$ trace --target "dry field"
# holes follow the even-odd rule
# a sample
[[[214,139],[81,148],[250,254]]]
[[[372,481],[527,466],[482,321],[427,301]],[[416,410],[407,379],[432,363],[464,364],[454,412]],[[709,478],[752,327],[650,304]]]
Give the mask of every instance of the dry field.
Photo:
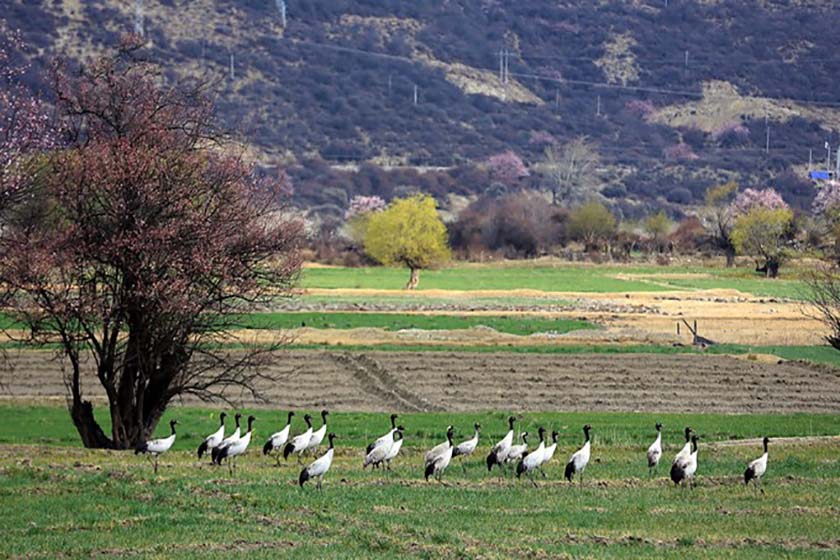
[[[276,380],[262,385],[267,403],[254,402],[248,395],[230,395],[245,406],[263,405],[275,408],[314,408],[324,406],[341,411],[447,411],[454,412],[504,410],[531,411],[589,411],[729,413],[787,413],[791,412],[834,413],[840,411],[840,374],[834,369],[792,362],[768,363],[715,355],[591,354],[560,355],[536,354],[450,352],[358,352],[298,350],[276,354],[265,372]],[[64,398],[61,368],[49,352],[28,351],[12,357],[17,367],[3,381],[6,398],[40,401]],[[92,377],[83,384],[92,397],[103,395]]]

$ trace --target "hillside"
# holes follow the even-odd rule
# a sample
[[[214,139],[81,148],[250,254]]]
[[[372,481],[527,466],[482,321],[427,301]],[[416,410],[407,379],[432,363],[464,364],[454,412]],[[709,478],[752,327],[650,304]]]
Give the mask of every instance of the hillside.
[[[284,27],[278,0],[155,0],[84,2],[77,0],[10,0],[3,15],[37,51],[33,60],[36,72],[58,55],[81,59],[116,42],[121,33],[142,28],[155,55],[172,74],[203,74],[219,80],[218,106],[223,120],[247,142],[264,167],[284,166],[291,172],[299,204],[338,213],[353,193],[392,195],[419,187],[446,201],[446,194],[475,195],[489,188],[491,180],[479,164],[491,155],[511,149],[531,165],[539,160],[546,146],[586,135],[596,146],[600,156],[599,187],[627,215],[652,206],[677,207],[699,201],[706,186],[731,177],[745,184],[773,184],[793,206],[806,207],[814,189],[804,178],[811,148],[816,160],[825,160],[824,141],[837,145],[840,125],[840,101],[833,78],[840,72],[840,57],[833,55],[838,11],[830,1],[744,1],[644,0],[583,3],[536,0],[509,3],[492,0],[439,1],[287,0]],[[539,187],[539,177],[533,173],[521,185]],[[507,80],[501,79],[500,62],[505,58]]]

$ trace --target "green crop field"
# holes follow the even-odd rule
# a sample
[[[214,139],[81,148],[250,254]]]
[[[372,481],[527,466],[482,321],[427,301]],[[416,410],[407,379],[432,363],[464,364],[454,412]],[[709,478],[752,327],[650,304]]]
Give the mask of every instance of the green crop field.
[[[575,330],[597,328],[590,322],[579,320],[546,318],[530,316],[456,315],[433,315],[415,314],[344,312],[291,312],[289,313],[268,313],[252,314],[241,317],[237,322],[242,328],[255,329],[293,329],[303,327],[319,329],[345,329],[377,327],[389,331],[405,329],[440,330],[466,329],[481,326],[489,327],[501,332],[519,335],[527,335],[543,332],[565,333]]]
[[[548,292],[648,292],[675,290],[720,289],[735,289],[758,296],[803,299],[806,288],[800,277],[802,273],[799,269],[783,270],[783,278],[767,279],[757,275],[751,268],[669,267],[559,264],[553,265],[536,265],[520,264],[515,266],[481,265],[459,265],[439,270],[423,271],[419,290],[538,290]],[[407,272],[402,269],[378,267],[360,268],[307,268],[302,276],[302,286],[306,288],[339,289],[366,289],[399,290],[406,284]],[[643,275],[643,278],[628,279],[622,275]],[[685,274],[697,276],[686,278],[674,278]]]
[[[329,557],[552,557],[562,555],[625,558],[650,557],[828,557],[840,554],[837,530],[837,497],[840,493],[840,457],[836,438],[773,442],[764,495],[743,486],[740,477],[746,463],[761,453],[758,445],[719,445],[714,442],[741,438],[832,435],[840,432],[839,415],[691,415],[530,413],[522,415],[521,428],[534,432],[539,424],[560,431],[559,449],[538,489],[510,476],[488,475],[482,462],[491,442],[503,436],[505,413],[459,414],[406,414],[399,419],[406,427],[406,445],[391,472],[361,471],[363,445],[388,429],[386,414],[333,414],[329,428],[338,434],[336,460],[321,491],[295,486],[299,469],[293,461],[278,467],[258,449],[266,437],[283,423],[283,411],[256,410],[255,440],[234,477],[195,458],[194,451],[201,436],[215,428],[217,410],[170,408],[157,433],[163,434],[165,420],[176,416],[181,424],[174,450],[162,458],[158,476],[146,461],[132,453],[82,450],[62,407],[1,405],[0,444],[4,458],[0,475],[0,527],[3,533],[0,556],[36,558],[114,556],[210,558]],[[482,442],[464,470],[456,463],[445,473],[446,486],[422,480],[422,451],[442,440],[446,423],[456,425],[458,439],[469,437],[474,420],[483,424]],[[681,444],[680,428],[689,423],[701,436],[697,488],[690,490],[673,488],[666,479],[669,460]],[[593,424],[593,453],[583,486],[561,482],[563,462],[581,444],[583,422]],[[656,478],[648,479],[644,456],[656,419],[664,422],[665,457]]]

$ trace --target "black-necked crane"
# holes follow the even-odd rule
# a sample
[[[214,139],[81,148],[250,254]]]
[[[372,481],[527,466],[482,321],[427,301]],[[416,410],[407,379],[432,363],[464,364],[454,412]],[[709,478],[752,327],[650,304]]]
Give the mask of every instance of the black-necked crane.
[[[754,486],[757,485],[760,487],[762,478],[766,471],[768,462],[768,445],[770,441],[768,437],[763,437],[763,447],[764,451],[763,455],[749,463],[747,468],[744,473],[744,480],[746,486],[752,479]],[[763,493],[763,488],[761,488],[761,492]]]
[[[528,450],[528,441],[529,433],[525,431],[520,434],[522,442],[521,444],[512,445],[509,449],[504,461],[506,464],[511,463],[515,463],[523,457]]]
[[[301,464],[301,455],[308,445],[313,432],[311,420],[311,415],[305,413],[304,420],[308,427],[306,431],[296,436],[284,446],[283,451],[283,456],[286,460],[293,453],[298,453],[298,463]]]
[[[425,453],[424,458],[424,465],[426,466],[435,461],[437,457],[447,451],[452,447],[451,438],[451,434],[454,433],[454,427],[450,425],[451,426],[447,426],[447,440],[437,445]]]
[[[366,447],[366,455],[370,453],[374,448],[383,445],[390,447],[394,442],[394,434],[397,429],[396,424],[397,414],[391,414],[390,418],[391,424],[391,430]]]
[[[647,461],[649,470],[649,474],[651,477],[657,467],[662,455],[662,437],[661,430],[663,426],[661,423],[657,422],[655,426],[657,433],[656,439],[649,447],[647,451]]]
[[[454,446],[452,441],[454,429],[450,425],[447,430],[447,438],[446,447],[443,452],[432,458],[431,462],[427,462],[423,473],[427,482],[429,477],[434,476],[442,484],[442,476],[445,470],[451,461]]]
[[[559,434],[555,429],[551,435],[552,439],[552,443],[550,445],[546,446],[542,463],[539,467],[540,472],[545,479],[547,476],[543,470],[543,466],[552,460],[557,448],[557,439]]]
[[[591,426],[587,423],[583,428],[585,439],[584,445],[572,455],[566,466],[564,476],[571,483],[575,474],[579,472],[580,478],[580,484],[583,484],[583,474],[590,459],[591,447],[591,443],[590,434]]]
[[[220,413],[220,425],[216,431],[205,438],[199,446],[197,452],[198,459],[201,459],[206,452],[209,451],[221,444],[224,439],[225,423],[226,414],[224,411]]]
[[[233,433],[222,441],[215,449],[224,446],[229,445],[234,442],[241,438],[241,434],[240,421],[242,414],[238,412],[234,415],[235,423],[235,429]],[[212,449],[211,454],[212,456]]]
[[[290,433],[292,417],[296,414],[292,411],[289,411],[287,417],[287,422],[283,429],[271,435],[264,445],[263,450],[263,455],[270,455],[276,451],[275,458],[278,465],[283,446],[287,443]]]
[[[508,418],[509,430],[505,436],[498,442],[494,445],[487,457],[486,462],[488,471],[492,471],[493,465],[498,465],[501,469],[513,444],[515,416],[511,416]]]
[[[327,431],[327,417],[329,413],[326,409],[321,411],[322,425],[319,429],[313,432],[307,445],[304,451],[309,451],[314,454],[324,439]]]
[[[318,490],[322,490],[322,483],[324,475],[329,471],[333,459],[334,451],[334,440],[336,437],[333,432],[328,435],[329,446],[327,450],[324,454],[302,470],[299,477],[299,484],[301,489],[308,480],[316,479],[316,486]]]
[[[246,432],[243,436],[229,444],[217,447],[212,452],[212,456],[214,461],[217,465],[221,465],[222,460],[227,460],[230,474],[233,474],[236,464],[237,457],[241,456],[246,452],[251,440],[253,432],[253,424],[256,418],[252,415],[248,417],[248,427]]]
[[[525,453],[517,465],[516,470],[516,475],[519,479],[523,473],[527,474],[532,484],[537,488],[537,485],[533,478],[533,473],[543,464],[545,455],[545,428],[541,426],[538,431],[540,440],[538,447],[534,451]]]
[[[370,465],[373,468],[377,468],[387,461],[392,452],[396,447],[396,453],[393,454],[392,458],[395,457],[402,445],[403,427],[399,425],[393,433],[394,442],[391,445],[383,444],[372,448],[370,452],[366,454],[363,464],[363,469]]]
[[[387,469],[390,470],[391,463],[400,452],[404,439],[405,428],[400,424],[394,434],[395,441],[386,455],[384,460]]]
[[[158,457],[169,450],[174,444],[176,437],[176,431],[175,427],[178,422],[174,419],[170,421],[171,434],[168,437],[150,440],[144,442],[137,446],[135,450],[135,455],[143,453],[148,454],[153,461],[154,467],[154,472],[157,473],[158,469]]]
[[[697,470],[698,462],[697,441],[700,439],[698,435],[694,434],[691,437],[690,445],[693,445],[693,449],[686,458],[674,462],[671,469],[670,476],[675,485],[679,485],[684,482],[690,487],[693,486],[694,476]]]
[[[685,462],[688,458],[691,453],[691,440],[692,428],[686,427],[684,431],[685,435],[685,443],[683,447],[677,454],[674,459],[672,463],[672,469],[679,463]]]
[[[479,442],[479,436],[481,427],[479,423],[474,423],[474,433],[473,437],[455,446],[453,453],[453,458],[461,456],[465,458],[461,460],[462,467],[466,472],[466,458],[473,454],[475,451]]]

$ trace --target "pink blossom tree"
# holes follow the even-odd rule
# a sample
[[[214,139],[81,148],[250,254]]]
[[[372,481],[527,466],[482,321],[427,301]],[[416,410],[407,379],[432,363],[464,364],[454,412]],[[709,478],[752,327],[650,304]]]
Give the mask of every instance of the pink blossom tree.
[[[39,161],[38,154],[53,147],[56,139],[46,107],[42,100],[33,96],[21,82],[21,77],[27,70],[27,66],[14,63],[13,54],[25,49],[19,34],[9,30],[4,21],[0,20],[0,210],[11,204],[17,199],[25,195],[38,169]]]
[[[747,188],[736,196],[732,204],[732,209],[735,216],[746,214],[757,208],[772,210],[785,210],[790,209],[788,205],[777,192],[773,188],[759,189]]]
[[[629,101],[625,105],[625,109],[632,114],[644,119],[646,118],[655,111],[655,106],[651,101],[634,99]]]
[[[530,174],[522,159],[510,149],[488,158],[487,165],[493,180],[500,182],[506,185],[512,185],[516,183],[521,179],[529,176]]]
[[[749,138],[749,129],[739,122],[735,121],[726,123],[717,129],[712,134],[712,138],[722,146],[733,146],[745,143]]]
[[[681,142],[669,147],[664,150],[663,154],[667,159],[672,161],[687,160],[693,160],[698,159],[698,157],[691,147],[687,143]]]
[[[833,222],[837,221],[840,216],[840,181],[830,181],[823,184],[814,200],[812,204],[812,211],[818,216]]]
[[[37,203],[22,200],[19,205],[36,205],[24,222],[8,221],[0,234],[0,283],[13,291],[5,309],[30,332],[24,342],[34,345],[57,344],[68,366],[65,375],[70,415],[85,447],[127,449],[149,437],[171,400],[183,396],[230,401],[229,390],[260,395],[254,381],[264,376],[260,367],[269,348],[232,348],[220,345],[246,312],[290,289],[298,276],[301,224],[278,209],[278,180],[257,179],[253,168],[223,148],[203,86],[166,85],[157,66],[139,58],[140,41],[128,38],[117,54],[104,56],[74,73],[58,70],[55,76],[56,108],[71,141],[67,149],[53,152],[39,180]],[[107,412],[95,415],[83,377],[96,379],[108,402]],[[99,424],[109,417],[110,434]]]
[[[345,220],[350,220],[357,216],[379,211],[383,210],[387,205],[384,199],[378,196],[369,196],[355,195],[350,201],[348,209],[345,213]]]

